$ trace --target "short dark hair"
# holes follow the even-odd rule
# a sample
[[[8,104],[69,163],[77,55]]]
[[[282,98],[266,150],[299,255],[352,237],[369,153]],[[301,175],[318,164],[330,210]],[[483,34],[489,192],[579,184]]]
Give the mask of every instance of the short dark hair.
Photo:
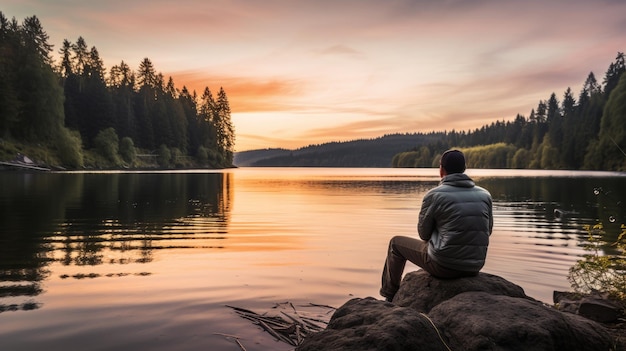
[[[466,167],[464,154],[460,150],[452,149],[444,152],[441,157],[440,164],[448,174],[458,173],[462,173],[465,171]]]

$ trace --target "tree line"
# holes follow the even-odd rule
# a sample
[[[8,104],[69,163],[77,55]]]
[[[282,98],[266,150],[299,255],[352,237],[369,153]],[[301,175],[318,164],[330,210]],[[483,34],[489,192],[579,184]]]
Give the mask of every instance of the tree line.
[[[433,142],[417,146],[407,151],[396,154],[392,160],[393,167],[438,167],[439,158],[446,149],[459,148],[466,153],[468,166],[478,168],[580,169],[594,170],[625,171],[626,167],[626,70],[624,53],[618,52],[616,59],[609,66],[605,74],[602,84],[598,82],[593,72],[589,73],[577,98],[569,87],[565,92],[560,102],[555,92],[546,100],[539,101],[537,107],[532,109],[528,117],[518,114],[513,121],[498,121],[469,132],[445,131],[442,136]]]
[[[332,142],[321,144],[311,145],[294,150],[278,149],[255,150],[239,152],[235,155],[235,162],[238,166],[281,167],[390,167],[392,158],[399,150],[407,150],[417,145],[422,145],[433,142],[445,134],[436,132],[427,134],[420,134],[416,133],[410,134],[390,134],[372,139],[362,139],[340,142]]]
[[[227,167],[232,166],[235,134],[231,119],[231,112],[226,92],[221,87],[215,99],[207,86],[200,96],[184,87],[178,90],[171,76],[167,79],[156,70],[150,59],[144,58],[136,71],[123,61],[106,71],[95,45],[90,48],[81,36],[73,43],[65,39],[59,51],[61,62],[55,63],[51,56],[53,46],[48,43],[49,38],[36,16],[27,17],[20,25],[15,18],[9,20],[0,11],[0,137],[7,140],[44,144],[56,153],[61,164],[73,168],[83,168],[87,150],[94,150],[99,157],[104,157],[110,165],[132,167],[140,153],[158,156],[159,166],[168,167],[192,164],[207,167]]]

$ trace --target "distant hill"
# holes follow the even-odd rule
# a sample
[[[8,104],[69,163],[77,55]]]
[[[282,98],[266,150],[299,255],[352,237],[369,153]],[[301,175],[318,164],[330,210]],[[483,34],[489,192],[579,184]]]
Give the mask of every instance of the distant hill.
[[[313,145],[294,150],[280,149],[261,149],[234,153],[234,162],[235,166],[270,167],[391,167],[391,162],[394,155],[400,152],[407,151],[435,141],[444,133],[432,133],[430,134],[393,134],[373,139],[365,139],[343,142],[333,142],[317,145]]]
[[[271,158],[283,156],[290,154],[293,150],[284,149],[280,148],[259,149],[241,152],[235,152],[234,157],[233,163],[237,166],[249,166],[253,165],[258,161]]]

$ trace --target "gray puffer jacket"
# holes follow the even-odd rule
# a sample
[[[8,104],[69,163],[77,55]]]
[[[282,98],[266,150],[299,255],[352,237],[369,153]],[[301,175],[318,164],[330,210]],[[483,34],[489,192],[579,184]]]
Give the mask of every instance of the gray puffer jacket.
[[[456,173],[445,176],[441,181],[440,185],[432,189],[424,196],[421,209],[419,214],[418,231],[420,238],[429,241],[428,254],[437,263],[446,268],[467,272],[477,272],[484,266],[489,240],[493,227],[492,198],[488,191],[476,185],[470,177],[463,173]]]

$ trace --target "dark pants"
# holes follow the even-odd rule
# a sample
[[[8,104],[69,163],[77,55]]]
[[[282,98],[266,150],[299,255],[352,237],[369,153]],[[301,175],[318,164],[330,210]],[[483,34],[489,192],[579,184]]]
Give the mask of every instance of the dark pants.
[[[428,242],[423,240],[404,236],[395,236],[390,241],[387,255],[382,276],[382,286],[379,294],[391,300],[398,290],[405,266],[407,260],[420,267],[435,277],[447,279],[469,276],[475,276],[478,272],[470,272],[454,270],[443,267],[434,262],[428,255]]]

